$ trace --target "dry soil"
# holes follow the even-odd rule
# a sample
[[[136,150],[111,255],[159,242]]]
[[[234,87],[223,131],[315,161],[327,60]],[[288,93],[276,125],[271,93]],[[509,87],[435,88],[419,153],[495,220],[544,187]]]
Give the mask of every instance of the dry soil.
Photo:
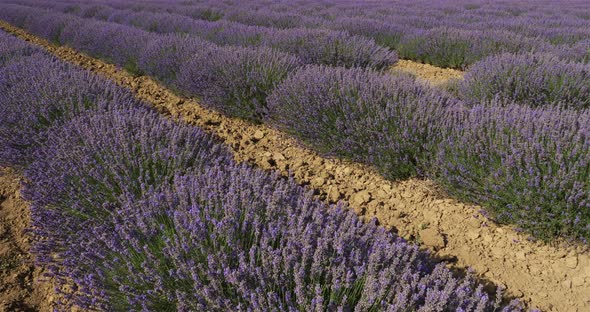
[[[42,270],[34,265],[33,259],[30,253],[30,238],[27,232],[30,222],[28,205],[19,195],[20,178],[12,169],[0,168],[0,311],[51,311],[53,298],[50,284],[42,275]]]
[[[459,70],[437,67],[432,65],[419,63],[408,60],[399,60],[396,64],[391,67],[391,71],[396,71],[408,73],[414,75],[420,81],[435,86],[443,86],[451,82],[459,80],[463,78],[464,72]]]

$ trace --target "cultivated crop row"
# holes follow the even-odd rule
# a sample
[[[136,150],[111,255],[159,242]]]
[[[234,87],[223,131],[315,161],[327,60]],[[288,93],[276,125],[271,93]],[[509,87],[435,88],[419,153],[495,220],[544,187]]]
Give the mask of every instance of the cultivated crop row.
[[[373,1],[369,2],[347,1],[306,1],[270,3],[266,1],[249,1],[245,3],[210,1],[187,2],[183,1],[156,1],[148,3],[111,0],[89,3],[65,0],[49,3],[43,3],[37,0],[13,0],[10,2],[42,7],[87,17],[134,25],[150,31],[190,33],[209,38],[220,44],[256,45],[266,43],[270,33],[289,38],[307,38],[302,33],[312,34],[312,30],[334,31],[330,37],[345,39],[335,33],[343,31],[351,34],[374,39],[377,44],[396,50],[402,58],[416,60],[444,67],[464,68],[490,55],[507,52],[515,53],[530,52],[552,53],[566,60],[587,62],[590,58],[590,26],[588,5],[583,2],[564,1],[569,5],[548,1],[534,2],[526,1],[493,3],[481,1],[436,1],[409,3],[402,1]],[[327,47],[334,47],[334,41],[323,40]],[[358,48],[349,41],[348,46]]]
[[[159,35],[123,25],[88,20],[32,8],[4,5],[2,17],[49,39],[59,38],[59,42],[114,62],[124,68],[133,62],[133,70],[150,74],[182,93],[201,97],[204,104],[228,114],[259,122],[267,122],[293,135],[320,152],[367,163],[375,167],[387,178],[398,179],[419,175],[432,177],[457,196],[483,205],[497,221],[515,224],[540,238],[547,239],[563,236],[583,240],[590,238],[590,190],[587,186],[590,173],[590,156],[588,128],[590,112],[586,110],[588,77],[587,65],[564,63],[550,64],[542,57],[532,64],[510,56],[493,57],[474,67],[475,73],[493,65],[500,69],[477,76],[469,75],[462,85],[464,102],[446,93],[422,87],[406,76],[393,77],[370,69],[345,69],[303,64],[296,56],[265,48],[218,46],[209,42],[179,35]],[[492,99],[482,86],[488,80],[503,82],[504,68],[522,78],[541,82],[537,84],[496,84],[490,87],[500,91]],[[531,97],[517,97],[527,88],[546,105],[525,102]],[[537,107],[511,103],[520,100]]]
[[[181,11],[176,5],[174,10],[167,8],[165,13],[149,7],[135,6],[130,9],[116,9],[106,5],[80,4],[74,1],[58,2],[49,5],[43,1],[27,0],[19,1],[31,6],[46,7],[78,16],[132,26],[151,32],[166,34],[182,34],[191,36],[223,46],[258,47],[270,48],[297,56],[302,64],[319,64],[331,66],[385,68],[396,62],[395,53],[364,39],[324,28],[339,23],[326,21],[323,28],[293,28],[281,29],[240,24],[234,21],[209,21],[166,12],[171,11]],[[585,52],[570,46],[548,47],[535,49],[523,47],[524,38],[515,38],[514,49],[503,49],[492,39],[472,38],[471,41],[491,46],[478,48],[477,56],[471,56],[467,64],[473,64],[469,69],[467,78],[458,88],[461,98],[469,102],[479,103],[494,100],[508,104],[516,102],[534,106],[553,104],[575,107],[589,107],[590,81],[589,65],[573,61],[583,61],[586,54],[590,53],[590,42]],[[419,38],[429,43],[448,39],[452,34],[435,34],[433,38],[421,32]],[[461,47],[445,43],[444,54],[453,54],[466,49],[475,49],[466,45]],[[445,57],[423,47],[414,47],[430,58]],[[405,58],[416,59],[432,63],[428,60],[402,52],[409,47],[398,47]],[[126,8],[131,6],[116,2],[113,6]],[[134,60],[130,60],[129,68],[134,69]],[[571,28],[566,28],[563,32],[571,35]],[[156,70],[172,71],[167,66]],[[564,53],[570,53],[572,57],[563,57]],[[464,51],[465,55],[475,51]],[[538,51],[531,54],[525,51]]]
[[[425,253],[374,224],[362,222],[352,212],[340,205],[329,205],[316,201],[306,189],[276,175],[234,162],[228,149],[199,129],[172,122],[137,100],[127,91],[96,75],[64,63],[13,37],[0,32],[0,97],[2,101],[0,120],[0,164],[19,167],[27,179],[21,194],[31,203],[33,232],[35,236],[33,250],[39,262],[61,284],[56,288],[65,294],[62,308],[70,305],[107,310],[179,310],[184,311],[241,310],[322,311],[326,309],[376,311],[437,310],[492,311],[496,304],[470,278],[456,279],[442,264],[434,265]],[[509,305],[503,311],[517,310],[517,306]]]
[[[230,22],[217,22],[201,21],[180,15],[129,11],[131,10],[115,10],[107,18],[96,18],[99,20],[132,26],[148,31],[165,34],[170,33],[180,33],[189,35],[221,45],[238,46],[266,47],[292,54],[299,57],[304,63],[310,63],[349,67],[356,66],[368,66],[376,68],[382,68],[388,66],[397,60],[397,55],[385,47],[377,45],[372,39],[359,36],[354,36],[342,31],[336,31],[325,29],[311,29],[305,28],[284,30],[251,26]],[[66,13],[72,14],[68,7],[62,8],[57,4],[55,10]],[[46,6],[43,1],[28,3],[32,6]],[[87,19],[95,16],[87,14],[73,14]]]

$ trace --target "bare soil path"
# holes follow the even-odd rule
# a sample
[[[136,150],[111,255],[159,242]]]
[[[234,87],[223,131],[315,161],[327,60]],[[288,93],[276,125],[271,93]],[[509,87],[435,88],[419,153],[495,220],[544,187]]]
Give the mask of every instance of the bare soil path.
[[[52,291],[50,284],[43,281],[41,268],[35,267],[30,251],[30,237],[26,234],[26,230],[29,226],[29,208],[26,202],[19,195],[20,178],[14,171],[6,168],[0,168],[0,311],[51,311]]]
[[[405,72],[414,75],[418,80],[434,86],[442,86],[450,82],[462,79],[464,74],[463,71],[447,68],[442,68],[427,64],[423,64],[408,60],[399,60],[395,65],[391,67],[391,70],[395,72]]]
[[[551,246],[528,240],[527,236],[517,232],[510,227],[497,225],[481,215],[479,206],[462,203],[450,198],[431,181],[415,179],[399,182],[387,181],[368,167],[359,164],[322,157],[298,144],[295,140],[278,131],[263,125],[254,125],[239,119],[226,117],[204,108],[195,100],[179,97],[149,77],[135,77],[116,67],[68,48],[56,46],[1,21],[1,28],[42,47],[62,59],[105,76],[121,85],[130,89],[141,99],[153,104],[164,114],[202,128],[218,136],[233,149],[235,158],[240,161],[247,161],[263,168],[279,170],[285,175],[292,174],[299,183],[310,185],[320,197],[331,202],[342,200],[347,202],[354,211],[364,218],[376,217],[382,226],[395,230],[403,237],[418,241],[421,245],[450,266],[463,270],[471,267],[481,279],[505,285],[509,295],[519,298],[531,307],[549,311],[590,311],[590,254],[587,249],[580,246]]]

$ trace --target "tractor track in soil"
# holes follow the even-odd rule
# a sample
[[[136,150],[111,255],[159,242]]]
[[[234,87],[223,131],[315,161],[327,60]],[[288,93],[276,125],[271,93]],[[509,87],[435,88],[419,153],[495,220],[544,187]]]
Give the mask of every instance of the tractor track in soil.
[[[307,149],[285,134],[264,125],[255,125],[239,119],[228,117],[204,108],[195,100],[178,96],[154,80],[145,76],[135,77],[113,65],[91,57],[67,47],[59,47],[4,22],[0,22],[0,28],[22,39],[39,46],[61,59],[106,77],[133,91],[138,98],[154,105],[161,113],[179,121],[194,125],[216,135],[232,148],[237,161],[246,161],[264,169],[278,170],[284,175],[292,175],[298,183],[311,186],[319,197],[329,202],[344,201],[362,218],[377,218],[380,225],[395,231],[401,236],[417,242],[425,249],[430,250],[435,258],[445,262],[450,267],[464,272],[469,268],[482,280],[506,286],[508,295],[527,303],[530,308],[537,308],[547,311],[590,311],[590,254],[585,246],[560,244],[549,245],[529,240],[528,236],[518,232],[509,226],[499,225],[484,217],[479,206],[460,202],[449,197],[433,181],[417,179],[395,182],[386,180],[369,167],[360,164],[323,157]]]

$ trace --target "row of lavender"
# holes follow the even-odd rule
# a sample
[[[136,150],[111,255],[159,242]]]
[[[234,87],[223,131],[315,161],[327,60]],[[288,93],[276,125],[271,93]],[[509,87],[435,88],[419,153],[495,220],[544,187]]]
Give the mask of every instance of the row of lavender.
[[[22,194],[31,203],[33,232],[36,238],[33,249],[37,259],[64,286],[55,288],[66,296],[59,309],[75,304],[86,309],[113,311],[318,311],[333,310],[391,311],[424,310],[493,311],[497,305],[470,279],[456,279],[443,264],[434,265],[426,254],[372,223],[364,223],[342,205],[330,206],[314,200],[307,190],[274,174],[235,163],[227,148],[199,129],[174,123],[135,99],[129,92],[98,76],[62,62],[13,37],[0,32],[0,165],[21,167],[26,178]],[[511,311],[520,309],[513,303],[502,310]]]
[[[126,67],[133,58],[136,69],[150,74],[182,93],[202,97],[204,104],[230,115],[269,123],[290,133],[318,151],[371,164],[388,178],[397,179],[418,175],[432,177],[447,187],[450,192],[466,200],[482,204],[499,222],[512,223],[542,239],[551,239],[562,236],[587,241],[590,237],[590,154],[588,128],[587,96],[576,97],[582,104],[572,102],[573,109],[560,105],[520,106],[502,98],[490,98],[481,103],[476,100],[465,102],[441,91],[430,90],[417,84],[408,76],[393,77],[374,70],[335,68],[304,64],[297,57],[264,48],[219,47],[209,42],[177,35],[158,35],[122,25],[81,19],[67,15],[8,5],[3,7],[0,17],[48,38],[59,36],[60,42]],[[555,81],[551,95],[558,94],[556,103],[572,100],[570,87],[581,95],[588,94],[577,82],[588,82],[584,65],[574,65],[561,69]],[[554,77],[542,61],[535,76],[523,70],[523,78]],[[572,68],[582,72],[581,79],[569,74]],[[477,76],[472,79],[475,86],[485,84]],[[521,67],[530,70],[526,62],[516,63]],[[570,84],[564,77],[573,77]],[[536,86],[544,91],[543,83]]]
[[[584,2],[556,5],[553,1],[508,3],[478,2],[460,0],[409,3],[392,1],[300,1],[292,2],[242,1],[238,4],[231,1],[154,1],[149,3],[109,0],[86,2],[78,0],[63,0],[51,3],[41,3],[37,0],[12,0],[12,2],[49,8],[82,16],[125,23],[157,31],[168,31],[172,29],[204,36],[214,36],[219,44],[255,44],[270,33],[289,37],[316,29],[339,31],[374,39],[378,44],[394,49],[403,57],[446,67],[463,68],[488,56],[506,52],[538,52],[551,53],[565,60],[584,62],[590,61],[590,6]],[[217,30],[224,34],[217,38]]]
[[[152,32],[167,34],[181,33],[195,35],[199,38],[222,45],[259,46],[276,49],[297,56],[305,64],[343,65],[347,67],[364,66],[379,68],[391,65],[396,57],[366,42],[357,41],[358,37],[351,37],[341,33],[302,29],[280,30],[249,26],[228,22],[197,21],[185,16],[162,13],[137,12],[130,10],[119,10],[99,5],[85,5],[54,2],[50,4],[33,0],[26,0],[31,5],[47,7],[79,16],[134,26]],[[489,57],[476,63],[470,68],[466,79],[458,88],[463,99],[473,103],[495,100],[499,103],[518,102],[533,106],[556,104],[574,107],[590,107],[590,65],[582,64],[564,60],[550,53],[522,54],[524,47],[516,47],[517,55],[505,54]],[[502,52],[495,47],[492,52],[497,53]],[[167,70],[161,66],[160,71]]]
[[[56,8],[85,17],[91,17],[139,27],[153,32],[169,34],[183,33],[198,34],[198,38],[224,45],[263,45],[258,50],[269,48],[281,50],[299,58],[300,61],[290,60],[289,64],[277,64],[292,69],[294,63],[354,66],[365,65],[380,68],[395,61],[393,56],[384,54],[358,52],[373,50],[375,46],[369,45],[368,50],[364,50],[359,46],[367,47],[366,43],[356,44],[352,41],[341,38],[334,41],[332,34],[316,37],[321,33],[296,30],[288,33],[275,32],[272,36],[267,30],[263,31],[258,27],[243,27],[230,23],[197,22],[187,18],[160,13],[139,13],[127,10],[118,11],[109,7],[90,5],[83,6],[75,5],[76,10],[72,9],[72,4],[47,4],[31,0],[28,4]],[[461,98],[470,102],[477,103],[496,99],[502,103],[518,102],[534,106],[557,104],[574,107],[588,107],[590,100],[590,73],[588,65],[561,60],[549,53],[516,55],[508,54],[489,57],[471,67],[466,80],[459,86]],[[59,19],[62,23],[53,23],[55,27],[47,30],[41,30],[45,20],[38,20],[38,16],[48,15],[46,11],[33,9],[22,6],[8,6],[6,15],[19,15],[20,19],[16,21],[19,25],[44,31],[44,36],[58,43],[71,43],[71,36],[82,36],[72,33],[82,25],[92,29],[96,24],[81,21],[74,23],[75,18],[68,20],[67,15],[49,16],[50,19]],[[146,59],[137,53],[120,56],[115,60],[120,63],[124,57],[128,68],[135,71],[142,70],[136,66],[139,59]],[[171,63],[157,68],[159,72],[168,72],[173,75],[177,70]],[[141,43],[128,44],[130,50],[141,50]],[[121,32],[129,32],[137,35],[142,32],[135,32],[122,28],[117,28]],[[190,54],[189,45],[184,45],[183,54]],[[200,39],[189,39],[196,43]]]
[[[148,31],[160,33],[179,33],[188,34],[221,45],[263,47],[271,48],[298,56],[304,63],[309,63],[351,67],[355,66],[379,68],[383,68],[393,65],[397,60],[397,55],[387,48],[377,45],[372,39],[364,37],[351,35],[345,32],[323,29],[309,29],[305,28],[283,30],[270,28],[251,26],[230,22],[213,22],[196,20],[182,15],[166,14],[111,9],[107,12],[96,10],[93,5],[86,5],[84,10],[72,10],[71,5],[57,2],[50,2],[33,0],[22,3],[32,7],[51,7],[52,10],[88,18],[133,26]]]

